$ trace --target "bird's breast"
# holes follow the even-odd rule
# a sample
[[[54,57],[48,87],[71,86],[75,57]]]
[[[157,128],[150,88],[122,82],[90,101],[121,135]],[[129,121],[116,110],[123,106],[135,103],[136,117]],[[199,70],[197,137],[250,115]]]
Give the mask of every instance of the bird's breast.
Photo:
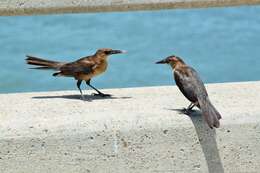
[[[104,62],[99,63],[94,67],[93,72],[94,75],[98,75],[106,71],[108,65],[106,61],[102,61]]]

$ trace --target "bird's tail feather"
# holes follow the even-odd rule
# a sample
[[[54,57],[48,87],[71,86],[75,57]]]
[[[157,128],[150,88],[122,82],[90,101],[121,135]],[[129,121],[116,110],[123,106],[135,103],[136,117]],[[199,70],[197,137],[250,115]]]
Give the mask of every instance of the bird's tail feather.
[[[200,98],[199,100],[199,104],[201,108],[202,114],[204,118],[209,126],[211,128],[216,127],[217,129],[220,125],[219,119],[221,119],[222,118],[220,114],[212,104],[209,99],[208,97],[204,98]]]
[[[55,61],[47,60],[39,58],[32,56],[27,55],[27,59],[26,60],[27,64],[38,66],[40,67],[35,67],[31,69],[42,69],[44,70],[49,69],[58,70],[63,63]]]

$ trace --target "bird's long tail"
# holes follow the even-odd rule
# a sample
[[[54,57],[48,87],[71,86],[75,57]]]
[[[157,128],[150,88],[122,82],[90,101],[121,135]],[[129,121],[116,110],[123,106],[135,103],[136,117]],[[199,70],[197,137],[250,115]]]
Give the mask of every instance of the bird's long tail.
[[[221,119],[222,118],[220,114],[212,104],[209,99],[208,97],[200,98],[198,99],[201,111],[202,111],[202,114],[204,118],[209,126],[211,128],[216,127],[217,129],[220,125],[219,119]]]
[[[47,69],[59,70],[59,69],[64,63],[59,62],[55,61],[47,60],[39,58],[32,56],[26,55],[27,59],[26,60],[27,64],[38,66],[39,67],[35,67],[31,69],[38,69],[49,70]]]

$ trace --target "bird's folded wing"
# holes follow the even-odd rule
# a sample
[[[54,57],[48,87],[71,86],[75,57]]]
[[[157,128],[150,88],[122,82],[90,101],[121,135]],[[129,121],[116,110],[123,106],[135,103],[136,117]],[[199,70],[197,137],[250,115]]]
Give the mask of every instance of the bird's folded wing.
[[[201,97],[205,97],[207,96],[207,92],[203,82],[196,71],[192,68],[190,66],[189,70],[192,77],[192,80],[190,81],[194,88],[195,88],[196,94],[199,94],[196,96],[200,95]]]
[[[68,73],[72,74],[81,73],[88,74],[92,72],[93,72],[93,70],[95,66],[95,64],[91,63],[84,63],[72,62],[74,63],[69,63],[62,66],[60,69],[61,72],[66,74]]]
[[[188,67],[183,71],[176,70],[174,73],[175,80],[177,85],[185,96],[187,98],[192,100],[196,100],[197,96],[200,94],[207,95],[207,94],[206,90],[202,81],[195,70],[193,68],[189,67]]]

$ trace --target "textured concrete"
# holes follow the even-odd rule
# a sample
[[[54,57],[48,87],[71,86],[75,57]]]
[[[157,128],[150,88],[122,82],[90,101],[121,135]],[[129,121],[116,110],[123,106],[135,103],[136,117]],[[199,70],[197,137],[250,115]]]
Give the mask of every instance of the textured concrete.
[[[246,82],[244,83],[215,84],[207,85],[211,100],[222,114],[221,128],[212,130],[207,127],[201,117],[199,111],[194,112],[191,118],[175,111],[189,104],[175,86],[139,88],[113,89],[103,91],[113,94],[114,98],[102,99],[91,96],[87,97],[92,101],[80,101],[79,91],[42,92],[34,93],[0,94],[0,173],[26,173],[30,172],[37,173],[41,172],[56,173],[84,173],[88,172],[99,173],[119,173],[138,172],[142,173],[201,172],[219,173],[224,172],[259,172],[260,166],[260,82]],[[89,90],[84,93],[92,94]]]
[[[228,6],[247,5],[251,5],[260,4],[260,0],[0,0],[0,15],[28,15],[39,14],[62,13],[68,13],[91,12],[96,12],[119,11],[144,10],[171,9],[174,8],[194,8],[211,7]]]

